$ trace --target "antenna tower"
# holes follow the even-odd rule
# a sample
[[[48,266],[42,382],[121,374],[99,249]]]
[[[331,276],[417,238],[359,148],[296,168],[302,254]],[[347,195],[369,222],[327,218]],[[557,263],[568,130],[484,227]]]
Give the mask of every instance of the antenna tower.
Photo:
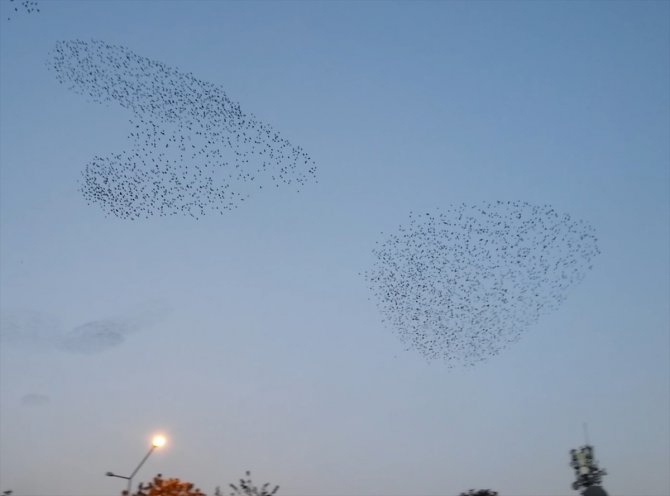
[[[571,460],[570,466],[575,470],[575,480],[572,484],[572,489],[576,491],[581,491],[581,496],[607,496],[607,494],[601,486],[603,476],[608,475],[604,469],[599,468],[594,456],[594,447],[589,443],[588,434],[588,425],[584,423],[583,428],[585,444],[579,448],[570,450]]]

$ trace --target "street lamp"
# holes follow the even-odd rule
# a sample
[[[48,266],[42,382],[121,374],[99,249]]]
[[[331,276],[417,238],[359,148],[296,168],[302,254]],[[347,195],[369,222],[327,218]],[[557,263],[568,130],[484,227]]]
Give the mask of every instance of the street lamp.
[[[133,478],[149,457],[156,448],[159,448],[165,445],[167,440],[164,435],[155,435],[152,440],[150,449],[132,473],[128,476],[124,476],[116,474],[112,472],[108,472],[104,475],[111,477],[115,477],[124,479],[128,481],[127,486],[127,496],[130,496],[131,492]]]

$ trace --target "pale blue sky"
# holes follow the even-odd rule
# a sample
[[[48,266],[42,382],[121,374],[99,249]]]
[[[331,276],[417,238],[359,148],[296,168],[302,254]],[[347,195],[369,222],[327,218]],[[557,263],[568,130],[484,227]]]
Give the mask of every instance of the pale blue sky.
[[[612,496],[662,496],[670,493],[670,143],[670,2],[220,2],[40,1],[41,13],[4,16],[10,2],[2,0],[0,63],[0,312],[33,312],[58,322],[30,341],[3,343],[0,352],[0,490],[14,489],[16,496],[99,496],[119,494],[124,481],[103,477],[107,470],[128,474],[144,455],[151,432],[165,430],[170,446],[151,457],[137,478],[144,481],[157,473],[193,481],[209,494],[251,470],[256,479],[280,484],[282,496],[449,496],[474,487],[491,487],[504,496],[570,495],[569,449],[582,444],[582,422],[588,422],[597,456],[610,473],[604,484]],[[596,227],[602,252],[591,271],[558,311],[544,317],[517,344],[478,368],[453,370],[406,350],[382,320],[361,273],[371,266],[374,243],[407,219],[409,211],[499,199],[548,204]],[[319,181],[297,193],[286,187],[263,193],[228,215],[132,222],[111,218],[84,202],[76,187],[82,168],[93,156],[125,148],[129,115],[118,107],[94,104],[61,86],[45,64],[57,40],[98,40],[117,44],[221,86],[232,99],[305,149],[317,163]],[[51,332],[133,312],[157,300],[170,308],[104,354],[75,354],[41,345]]]

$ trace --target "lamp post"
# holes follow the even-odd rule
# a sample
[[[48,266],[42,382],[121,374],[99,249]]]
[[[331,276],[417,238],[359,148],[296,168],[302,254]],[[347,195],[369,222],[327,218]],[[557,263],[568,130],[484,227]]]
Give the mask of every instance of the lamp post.
[[[133,478],[149,457],[155,449],[164,446],[166,442],[166,438],[161,435],[156,435],[152,440],[151,447],[147,453],[134,470],[129,476],[124,476],[116,474],[112,472],[108,472],[104,475],[111,477],[115,477],[124,479],[128,481],[127,486],[127,496],[130,496],[131,492]]]

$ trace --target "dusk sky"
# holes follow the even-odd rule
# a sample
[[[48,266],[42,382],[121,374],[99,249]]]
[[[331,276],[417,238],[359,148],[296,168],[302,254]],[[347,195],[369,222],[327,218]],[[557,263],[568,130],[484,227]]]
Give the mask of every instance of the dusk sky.
[[[491,488],[503,496],[567,496],[573,494],[569,450],[584,445],[584,422],[601,466],[608,470],[603,484],[611,496],[668,496],[670,486],[670,1],[290,2],[0,0],[0,491],[14,490],[13,496],[117,496],[126,484],[104,473],[129,474],[146,453],[153,433],[164,432],[169,444],[153,453],[134,480],[147,481],[157,474],[192,481],[209,495],[251,471],[255,481],[281,485],[277,496],[453,496],[472,488]],[[74,90],[54,63],[58,47],[115,46],[207,83],[240,107],[251,122],[262,123],[309,156],[317,169],[289,171],[302,179],[274,184],[274,169],[243,185],[266,183],[234,208],[194,215],[149,215],[134,220],[115,214],[82,187],[88,166],[133,147],[128,134],[139,127],[137,111],[112,99],[104,104]],[[484,210],[497,203],[546,206],[592,230],[598,245],[574,282],[539,281],[538,311],[487,306],[502,332],[518,333],[518,339],[470,367],[445,359],[460,352],[438,330],[449,304],[417,307],[432,320],[443,357],[430,356],[407,340],[370,280],[380,262],[374,250],[418,216],[448,214],[460,204]],[[566,257],[575,243],[563,240],[554,251]],[[232,151],[219,136],[208,150]],[[471,246],[459,263],[477,266]],[[447,238],[440,248],[449,256],[457,245]],[[485,340],[501,339],[486,329],[476,332]],[[143,203],[144,213],[157,206],[152,196]],[[546,261],[537,245],[528,250]]]

